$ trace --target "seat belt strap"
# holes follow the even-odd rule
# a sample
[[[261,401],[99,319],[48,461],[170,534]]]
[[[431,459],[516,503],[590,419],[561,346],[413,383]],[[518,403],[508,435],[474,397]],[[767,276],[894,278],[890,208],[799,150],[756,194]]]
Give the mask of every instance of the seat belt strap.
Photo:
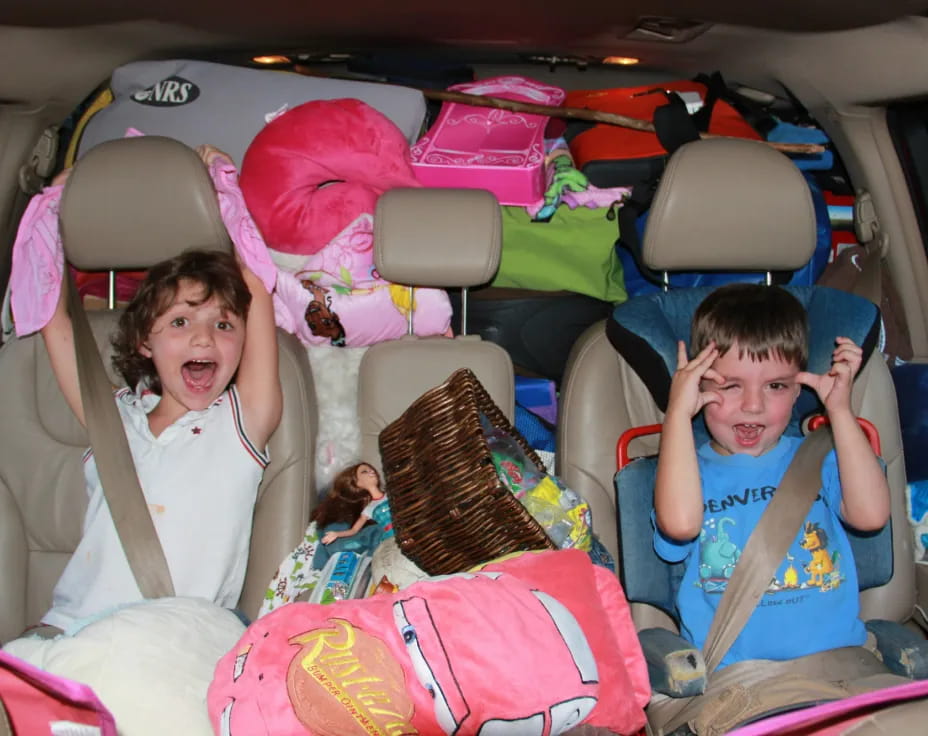
[[[882,231],[871,194],[866,191],[859,191],[855,199],[854,208],[854,230],[858,241],[864,249],[864,254],[854,261],[861,274],[854,282],[851,292],[869,300],[879,308],[882,303],[882,258],[887,248],[888,240],[887,235]]]
[[[867,299],[878,307],[882,307],[882,253],[878,243],[871,242],[863,245],[864,252],[861,257],[856,260],[856,264],[860,270],[860,274],[853,284],[852,293]]]
[[[86,425],[106,501],[118,535],[130,567],[143,597],[148,599],[175,595],[166,559],[139,482],[121,418],[113,398],[113,392],[73,278],[69,277],[61,286],[68,289],[68,302],[74,336],[74,345],[82,403]]]

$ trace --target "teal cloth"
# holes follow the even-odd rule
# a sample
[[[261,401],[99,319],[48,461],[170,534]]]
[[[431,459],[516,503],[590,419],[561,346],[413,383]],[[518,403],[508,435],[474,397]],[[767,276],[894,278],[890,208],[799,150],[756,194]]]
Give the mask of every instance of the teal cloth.
[[[327,545],[320,542],[317,547],[312,562],[312,568],[321,570],[332,555],[341,551],[350,551],[360,554],[372,555],[374,551],[383,539],[383,531],[377,524],[369,524],[350,537],[341,537]],[[351,527],[347,523],[336,522],[325,527],[319,535],[320,541],[327,531],[342,531]]]

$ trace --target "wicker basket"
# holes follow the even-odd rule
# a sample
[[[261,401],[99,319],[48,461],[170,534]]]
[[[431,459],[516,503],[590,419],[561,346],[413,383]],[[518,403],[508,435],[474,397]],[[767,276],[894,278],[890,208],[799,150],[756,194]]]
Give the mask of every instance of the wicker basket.
[[[450,376],[445,382],[421,395],[404,413],[381,432],[379,442],[396,541],[403,553],[430,575],[457,573],[499,556],[516,551],[555,548],[543,529],[498,478],[479,418],[482,413],[495,427],[503,429],[514,437],[541,473],[545,471],[540,459],[503,414],[471,371],[463,368]]]

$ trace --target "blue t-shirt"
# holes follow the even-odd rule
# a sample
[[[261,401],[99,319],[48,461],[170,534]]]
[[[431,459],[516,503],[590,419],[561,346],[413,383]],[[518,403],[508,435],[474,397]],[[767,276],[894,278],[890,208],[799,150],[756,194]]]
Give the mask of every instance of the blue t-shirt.
[[[842,496],[834,450],[825,459],[822,470],[822,488],[804,524],[751,617],[721,662],[720,668],[745,659],[790,659],[837,647],[863,644],[867,635],[859,614],[858,581],[850,544],[839,517]],[[704,502],[704,523],[698,539],[680,544],[662,535],[655,526],[654,547],[659,556],[669,562],[686,561],[684,575],[676,597],[682,635],[702,649],[718,603],[744,547],[803,439],[783,436],[774,448],[757,458],[746,454],[720,455],[707,442],[697,452]]]

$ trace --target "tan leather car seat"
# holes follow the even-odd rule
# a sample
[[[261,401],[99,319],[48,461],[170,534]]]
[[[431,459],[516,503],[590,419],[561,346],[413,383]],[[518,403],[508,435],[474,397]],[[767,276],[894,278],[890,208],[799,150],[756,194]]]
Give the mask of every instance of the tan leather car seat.
[[[807,185],[797,169],[785,156],[760,143],[731,139],[702,140],[682,146],[671,159],[654,198],[643,243],[643,261],[655,271],[700,270],[790,271],[802,266],[812,254],[816,239],[814,213]],[[608,342],[603,321],[587,329],[572,349],[561,390],[557,445],[558,475],[591,503],[594,528],[613,554],[619,555],[614,486],[616,440],[627,428],[661,422],[663,413],[642,379]],[[875,351],[859,373],[855,386],[860,400],[860,414],[874,423],[879,431],[892,497],[894,574],[887,584],[862,592],[862,619],[880,618],[903,622],[911,616],[915,599],[914,565],[911,535],[905,508],[905,477],[897,403],[891,376],[881,355]],[[647,612],[635,609],[638,627],[668,623],[655,608]],[[658,449],[654,438],[632,443],[631,455],[652,454]]]
[[[79,540],[87,501],[80,458],[88,443],[87,434],[72,415],[55,381],[41,336],[36,334],[11,341],[0,348],[0,395],[3,406],[0,451],[0,641],[10,640],[39,619],[50,606],[52,589]],[[78,162],[63,192],[61,223],[69,259],[83,270],[140,269],[192,247],[231,248],[209,175],[194,151],[166,137],[129,138],[99,145]],[[315,495],[313,469],[316,416],[312,377],[305,349],[290,335],[279,333],[280,373],[284,397],[283,417],[269,444],[271,460],[261,485],[255,512],[249,561],[239,608],[253,617],[277,565],[302,538]],[[109,337],[119,316],[117,311],[93,311],[88,315],[114,385],[122,381],[109,367]]]
[[[445,288],[462,288],[471,287],[490,282],[498,268],[501,245],[501,222],[498,201],[485,190],[405,188],[390,190],[379,199],[375,215],[375,264],[381,276],[393,283]],[[475,335],[443,336],[419,338],[411,335],[373,345],[364,354],[359,369],[359,407],[363,459],[381,468],[378,438],[381,430],[400,415],[421,393],[444,382],[457,368],[469,367],[510,421],[514,411],[514,377],[512,361],[504,349]]]

